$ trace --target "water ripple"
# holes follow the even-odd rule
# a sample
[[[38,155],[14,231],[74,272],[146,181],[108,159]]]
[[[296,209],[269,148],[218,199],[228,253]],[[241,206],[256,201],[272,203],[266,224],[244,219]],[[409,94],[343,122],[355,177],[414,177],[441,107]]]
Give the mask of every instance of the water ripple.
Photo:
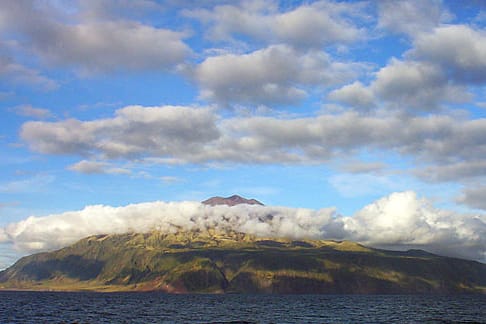
[[[162,323],[236,324],[243,323],[377,323],[486,323],[486,296],[419,296],[415,295],[399,296],[285,295],[170,295],[159,293],[65,293],[39,292],[0,292],[0,323]]]

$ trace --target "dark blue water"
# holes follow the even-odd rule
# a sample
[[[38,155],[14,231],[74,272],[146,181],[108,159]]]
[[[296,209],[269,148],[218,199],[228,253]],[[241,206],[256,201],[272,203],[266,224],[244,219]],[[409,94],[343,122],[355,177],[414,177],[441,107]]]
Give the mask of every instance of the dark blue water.
[[[0,292],[0,323],[226,323],[230,322],[271,323],[486,323],[486,296],[375,296],[279,295],[169,295],[158,293],[62,293],[40,292]]]

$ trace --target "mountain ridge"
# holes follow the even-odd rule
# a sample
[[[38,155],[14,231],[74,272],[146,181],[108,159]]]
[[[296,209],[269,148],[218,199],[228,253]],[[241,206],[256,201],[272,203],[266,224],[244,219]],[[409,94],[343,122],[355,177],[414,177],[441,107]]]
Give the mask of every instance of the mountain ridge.
[[[414,250],[407,252],[387,251],[370,248],[351,241],[295,240],[284,238],[261,238],[233,231],[222,233],[209,229],[205,231],[181,231],[170,233],[157,232],[98,235],[87,237],[72,245],[56,251],[41,253],[25,257],[9,268],[0,273],[0,289],[119,291],[160,291],[168,293],[268,293],[367,294],[414,293],[486,293],[486,265],[478,262],[418,253]]]

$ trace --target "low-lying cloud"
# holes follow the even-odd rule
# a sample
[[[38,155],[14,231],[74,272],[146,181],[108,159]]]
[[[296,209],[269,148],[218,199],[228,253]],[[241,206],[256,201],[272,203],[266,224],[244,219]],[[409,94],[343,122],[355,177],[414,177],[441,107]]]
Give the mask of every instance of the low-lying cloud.
[[[418,197],[413,191],[390,194],[366,206],[351,217],[342,216],[333,208],[326,208],[318,210],[269,206],[243,205],[232,206],[210,206],[197,202],[150,202],[117,207],[99,205],[87,206],[83,210],[73,211],[41,217],[30,217],[22,221],[11,224],[0,230],[0,243],[12,243],[18,249],[25,252],[43,251],[63,247],[89,235],[113,233],[160,231],[171,232],[182,230],[204,230],[212,228],[222,231],[233,230],[247,233],[262,237],[275,237],[353,240],[372,246],[399,249],[420,248],[441,254],[486,261],[486,214],[462,214],[434,208],[429,201]]]

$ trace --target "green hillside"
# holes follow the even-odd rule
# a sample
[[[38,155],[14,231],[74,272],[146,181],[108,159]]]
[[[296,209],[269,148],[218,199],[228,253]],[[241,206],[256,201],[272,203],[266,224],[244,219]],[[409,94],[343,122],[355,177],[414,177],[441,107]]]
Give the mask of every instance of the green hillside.
[[[52,252],[36,254],[22,258],[16,264],[0,273],[0,289],[61,290],[125,291],[148,291],[157,290],[172,293],[296,293],[341,294],[450,293],[486,293],[486,265],[478,262],[438,256],[421,251],[398,252],[373,249],[351,242],[257,238],[241,233],[216,234],[210,230],[206,233],[194,232],[181,232],[174,234],[165,234],[159,232],[92,236],[81,240],[71,246]]]

